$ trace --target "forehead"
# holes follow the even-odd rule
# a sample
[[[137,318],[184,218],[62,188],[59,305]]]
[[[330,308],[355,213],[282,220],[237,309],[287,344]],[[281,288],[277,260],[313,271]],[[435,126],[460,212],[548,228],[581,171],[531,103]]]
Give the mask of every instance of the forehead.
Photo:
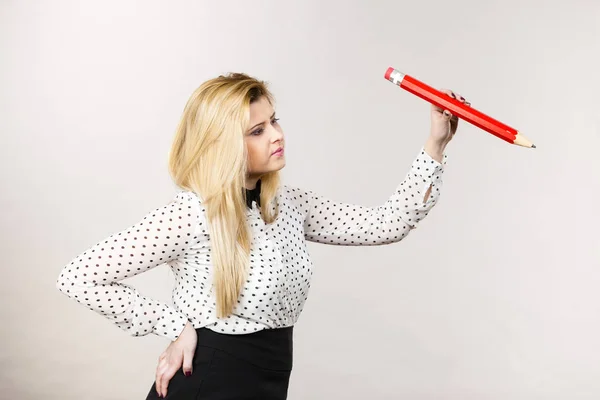
[[[274,110],[271,104],[267,98],[263,96],[258,100],[254,102],[250,105],[250,124],[251,126],[269,119],[272,115]]]

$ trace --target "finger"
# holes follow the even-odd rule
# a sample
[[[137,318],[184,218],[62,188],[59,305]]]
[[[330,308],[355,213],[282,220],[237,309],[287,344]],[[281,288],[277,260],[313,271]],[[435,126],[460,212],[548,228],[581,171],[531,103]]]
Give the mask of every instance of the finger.
[[[451,132],[453,136],[456,133],[458,124],[458,118],[454,117],[455,118],[450,119],[450,122]]]
[[[446,119],[450,120],[453,116],[451,112],[447,110],[445,110],[443,111],[443,115]]]
[[[449,89],[440,89],[440,91],[444,93],[453,98],[456,98],[456,94],[451,90]]]
[[[192,368],[194,353],[193,351],[184,351],[183,356],[183,371],[185,375],[186,376],[190,376],[192,373]]]
[[[162,385],[162,378],[168,366],[167,362],[163,359],[159,364],[157,367],[155,379],[156,390],[159,396],[166,396],[166,393],[164,393],[164,389]]]
[[[169,366],[169,368],[162,374],[161,379],[161,388],[163,396],[166,397],[167,395],[168,389],[168,385],[171,379],[175,374],[177,372],[178,368],[174,366]]]
[[[444,110],[444,109],[432,104],[431,106],[431,110],[438,113],[442,114]],[[439,88],[440,92],[447,94],[449,96],[454,98],[454,95],[452,91],[447,89],[442,89],[444,88],[440,89]]]
[[[156,374],[155,377],[155,381],[156,391],[159,397],[162,397],[162,390],[161,381],[162,375],[163,373],[162,368],[157,368]]]
[[[466,105],[470,105],[470,102],[467,102],[465,98],[460,94],[448,89],[443,89],[439,90],[446,94],[453,98],[457,99],[461,102],[465,103]]]

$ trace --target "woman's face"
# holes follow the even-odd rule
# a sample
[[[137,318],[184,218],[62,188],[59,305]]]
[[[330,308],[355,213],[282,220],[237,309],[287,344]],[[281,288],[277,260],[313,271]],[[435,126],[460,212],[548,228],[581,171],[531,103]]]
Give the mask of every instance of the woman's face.
[[[278,123],[272,106],[266,97],[262,97],[250,105],[250,122],[245,134],[245,140],[248,156],[248,184],[251,189],[262,175],[282,169],[285,165],[284,144],[284,137],[282,129]]]

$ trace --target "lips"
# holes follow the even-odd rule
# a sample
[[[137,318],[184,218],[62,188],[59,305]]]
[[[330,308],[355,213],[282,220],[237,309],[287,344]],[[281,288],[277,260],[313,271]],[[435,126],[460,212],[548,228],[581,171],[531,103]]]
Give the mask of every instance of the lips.
[[[283,151],[283,147],[278,148],[274,153],[273,151],[272,155],[277,155],[282,153]]]

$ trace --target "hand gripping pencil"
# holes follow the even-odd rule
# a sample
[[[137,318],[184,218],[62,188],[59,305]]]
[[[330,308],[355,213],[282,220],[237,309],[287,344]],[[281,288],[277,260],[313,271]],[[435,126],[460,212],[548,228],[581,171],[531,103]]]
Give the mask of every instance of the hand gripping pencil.
[[[446,109],[456,116],[484,130],[509,143],[525,147],[533,148],[537,147],[533,143],[522,135],[515,129],[480,112],[449,96],[445,93],[435,89],[418,80],[391,67],[385,73],[386,79],[413,94],[441,108]]]

